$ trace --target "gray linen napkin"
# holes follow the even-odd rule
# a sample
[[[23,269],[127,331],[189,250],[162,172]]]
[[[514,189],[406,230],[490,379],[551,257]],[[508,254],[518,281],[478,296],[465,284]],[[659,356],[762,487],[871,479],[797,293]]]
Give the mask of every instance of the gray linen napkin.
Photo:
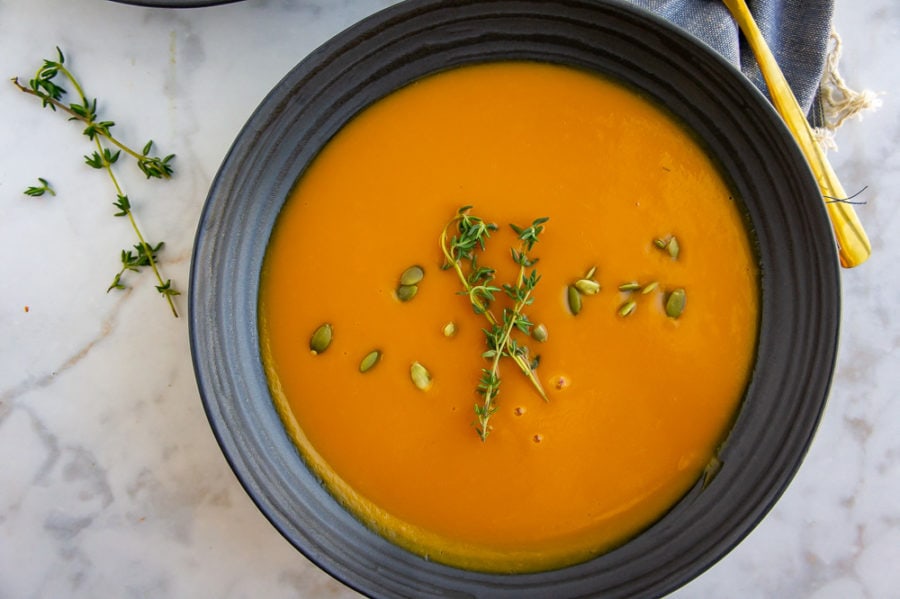
[[[833,0],[748,0],[748,5],[773,52],[802,108],[809,113],[817,94],[827,55],[833,9]],[[627,0],[633,4],[646,9],[674,23],[711,47],[740,69],[759,89],[766,93],[766,86],[754,56],[724,4],[719,0]]]

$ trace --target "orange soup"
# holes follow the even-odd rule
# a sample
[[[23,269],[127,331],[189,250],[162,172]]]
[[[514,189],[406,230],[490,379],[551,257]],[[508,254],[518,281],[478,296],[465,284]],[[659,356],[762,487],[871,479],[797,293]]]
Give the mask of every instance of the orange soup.
[[[414,83],[367,108],[330,141],[295,187],[278,220],[267,254],[260,295],[261,349],[275,403],[303,458],[347,509],[380,534],[425,558],[464,568],[495,572],[527,572],[573,564],[614,548],[657,520],[700,479],[729,430],[752,370],[758,323],[758,274],[752,247],[741,212],[712,160],[686,131],[659,107],[612,81],[579,70],[539,63],[495,63],[454,69]],[[498,359],[499,384],[483,440],[475,409],[486,399],[478,387],[494,366],[487,340],[488,315],[477,313],[454,268],[445,269],[440,234],[464,204],[473,206],[468,214],[499,226],[477,253],[477,265],[494,268],[491,312],[498,322],[516,306],[501,286],[521,284],[511,250],[523,248],[511,224],[526,229],[539,218],[540,236],[527,255],[540,277],[519,312],[533,324],[513,332],[505,349],[522,357],[538,384],[508,354]],[[400,276],[412,265],[421,267],[424,277],[401,290]],[[457,222],[450,224],[447,236],[461,236]]]

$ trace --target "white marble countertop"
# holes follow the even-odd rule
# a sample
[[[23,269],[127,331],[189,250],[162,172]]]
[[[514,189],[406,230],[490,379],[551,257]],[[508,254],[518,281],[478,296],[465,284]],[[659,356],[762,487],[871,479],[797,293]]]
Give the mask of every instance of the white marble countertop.
[[[154,291],[148,274],[132,277],[134,289],[106,294],[121,248],[132,246],[132,234],[123,219],[113,219],[109,180],[83,166],[81,155],[92,151],[78,127],[40,108],[36,101],[7,84],[0,86],[0,331],[0,598],[119,597],[351,597],[356,595],[306,561],[257,511],[228,467],[207,424],[193,376],[183,296],[175,302],[183,317],[175,320]],[[859,213],[871,236],[875,255],[864,267],[844,272],[841,350],[832,393],[818,433],[802,469],[773,511],[738,548],[675,596],[687,598],[900,598],[900,383],[897,261],[900,253],[900,163],[900,9],[895,0],[837,1],[835,25],[844,38],[843,74],[851,86],[885,92],[883,108],[840,128],[832,160],[848,190],[869,185]],[[181,10],[139,8],[101,0],[0,0],[0,74],[27,78],[58,44],[92,95],[100,96],[100,114],[118,122],[116,132],[140,147],[151,136],[163,153],[177,153],[175,179],[149,182],[131,168],[119,170],[139,218],[151,238],[167,241],[161,257],[164,273],[183,289],[187,282],[194,230],[209,185],[234,136],[265,93],[302,57],[344,27],[388,4],[390,0],[254,0],[212,8]],[[41,177],[50,180],[58,196],[28,199],[22,191]]]

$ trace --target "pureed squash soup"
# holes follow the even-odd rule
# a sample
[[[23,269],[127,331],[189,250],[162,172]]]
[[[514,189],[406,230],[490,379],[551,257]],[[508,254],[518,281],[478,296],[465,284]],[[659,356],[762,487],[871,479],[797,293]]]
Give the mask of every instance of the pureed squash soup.
[[[656,521],[706,473],[733,420],[752,369],[758,325],[758,270],[743,217],[715,165],[686,131],[661,109],[613,81],[567,67],[536,63],[503,62],[462,67],[420,80],[375,103],[346,125],[326,146],[295,187],[273,232],[262,275],[260,298],[261,350],[277,409],[309,466],[352,513],[385,537],[429,559],[468,569],[511,573],[551,569],[582,561],[615,547]]]

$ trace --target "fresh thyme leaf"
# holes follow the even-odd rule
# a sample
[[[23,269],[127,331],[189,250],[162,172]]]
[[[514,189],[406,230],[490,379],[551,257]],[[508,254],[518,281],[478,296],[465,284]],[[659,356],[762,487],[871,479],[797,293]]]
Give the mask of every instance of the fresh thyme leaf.
[[[48,194],[52,196],[56,195],[55,191],[46,179],[39,177],[38,178],[39,185],[35,186],[30,186],[24,190],[24,194],[33,197],[39,197]]]
[[[120,210],[113,215],[117,217],[126,216],[130,213],[131,209],[130,202],[127,196],[123,195],[117,195],[117,201],[112,204]]]
[[[165,243],[161,241],[155,246],[149,243],[137,244],[134,247],[138,252],[141,257],[141,266],[148,266],[153,262],[157,260],[156,254],[161,250]]]
[[[171,280],[167,279],[165,283],[161,285],[156,286],[156,289],[164,296],[168,297],[180,295],[180,292],[173,288]]]
[[[87,165],[93,168],[98,169],[102,169],[104,166],[102,158],[98,152],[94,152],[89,156],[85,155],[84,158]]]
[[[117,200],[114,205],[118,210],[114,216],[127,218],[138,241],[134,246],[135,252],[123,250],[120,255],[121,267],[106,291],[126,289],[121,277],[127,272],[137,272],[144,267],[150,268],[157,282],[156,289],[166,300],[174,316],[179,316],[172,298],[180,294],[173,285],[171,279],[163,280],[159,267],[157,254],[163,246],[162,241],[154,246],[147,242],[135,219],[130,202],[112,168],[123,153],[133,159],[139,169],[148,178],[169,179],[173,174],[174,153],[164,157],[149,155],[154,143],[150,140],[139,153],[110,133],[116,122],[109,120],[100,120],[97,111],[97,99],[88,97],[79,81],[65,64],[65,56],[58,46],[56,60],[44,59],[33,78],[24,86],[16,76],[10,80],[19,90],[40,100],[42,107],[66,113],[71,121],[80,121],[84,126],[83,133],[94,146],[92,153],[84,156],[85,163],[92,168],[106,171],[115,189]],[[40,178],[41,186],[29,188],[24,192],[32,197],[48,193],[55,195],[46,180]],[[71,87],[74,91],[75,100],[67,103],[63,99],[68,93],[63,84]]]
[[[92,122],[84,129],[83,134],[87,136],[91,140],[92,140],[99,135],[107,137],[111,134],[109,130],[115,123],[111,121],[103,121],[101,122]],[[92,114],[91,119],[96,118],[96,114]]]
[[[144,156],[139,158],[137,162],[139,168],[145,174],[147,178],[170,178],[173,173],[171,162],[174,158],[174,154],[170,154],[163,158],[155,157],[148,157]]]
[[[92,131],[96,124],[93,121],[97,118],[96,109],[96,100],[95,98],[91,104],[86,100],[84,104],[70,103],[69,108],[74,115],[74,118],[79,118],[88,123],[88,127],[83,133],[93,140],[93,134],[88,131]]]

